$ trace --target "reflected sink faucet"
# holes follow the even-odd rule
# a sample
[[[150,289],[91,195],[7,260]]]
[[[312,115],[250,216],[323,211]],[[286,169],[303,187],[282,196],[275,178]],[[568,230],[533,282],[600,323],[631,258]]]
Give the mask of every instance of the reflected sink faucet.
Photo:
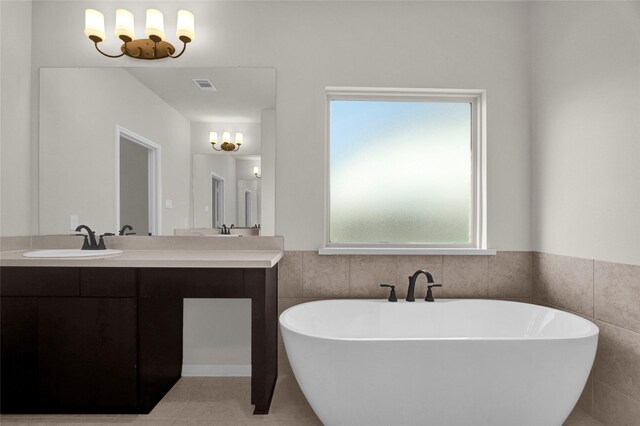
[[[128,233],[126,231],[128,230],[133,231],[133,227],[131,225],[125,224],[120,230],[118,234],[119,235],[121,236],[126,235],[133,235],[136,234],[132,232]]]
[[[430,272],[423,270],[417,270],[413,275],[409,277],[409,285],[407,293],[406,302],[414,302],[415,300],[414,294],[415,290],[415,285],[416,281],[420,274],[424,274],[427,279],[428,286],[427,297],[426,295],[425,301],[430,302],[434,301],[431,288],[434,287],[442,287],[442,284],[433,284],[434,282],[432,274]]]

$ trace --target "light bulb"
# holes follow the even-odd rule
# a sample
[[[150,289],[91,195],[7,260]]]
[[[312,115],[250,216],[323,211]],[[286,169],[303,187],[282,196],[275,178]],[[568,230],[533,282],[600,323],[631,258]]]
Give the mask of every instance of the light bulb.
[[[194,40],[195,36],[194,15],[190,12],[186,10],[178,10],[177,28],[176,35],[182,42],[188,43]]]
[[[260,171],[258,166],[255,166],[253,169],[254,176],[255,174],[256,176],[260,174],[259,173]]]
[[[161,12],[155,9],[147,9],[146,14],[146,26],[145,33],[153,42],[158,42],[164,39],[165,37],[163,20],[163,16]]]
[[[127,42],[131,41],[135,38],[134,19],[134,15],[130,12],[124,9],[116,9],[116,17],[115,34],[122,40]]]
[[[86,36],[95,42],[99,42],[104,41],[106,37],[105,34],[104,15],[100,12],[94,9],[86,9],[85,14],[85,28],[84,32]]]
[[[230,143],[231,138],[230,136],[230,132],[225,131],[224,133],[223,131],[223,143]]]
[[[217,143],[217,132],[212,131],[211,133],[210,131],[209,140],[212,145],[213,144]]]
[[[237,145],[241,145],[243,142],[243,133],[239,132],[236,132],[235,137],[235,142]]]

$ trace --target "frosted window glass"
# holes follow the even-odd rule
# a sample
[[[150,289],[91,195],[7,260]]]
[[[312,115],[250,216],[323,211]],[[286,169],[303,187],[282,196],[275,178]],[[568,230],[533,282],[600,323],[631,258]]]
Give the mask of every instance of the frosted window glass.
[[[332,100],[330,104],[330,243],[407,244],[470,244],[472,237],[472,163],[471,140],[471,104],[458,102],[432,102]]]

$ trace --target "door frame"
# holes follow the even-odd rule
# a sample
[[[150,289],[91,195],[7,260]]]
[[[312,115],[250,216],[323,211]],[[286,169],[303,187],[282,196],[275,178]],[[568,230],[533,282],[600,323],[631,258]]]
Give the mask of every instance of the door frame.
[[[120,211],[120,142],[122,137],[133,143],[143,146],[149,151],[148,160],[148,176],[149,190],[148,194],[149,216],[149,229],[152,235],[161,235],[162,214],[161,155],[161,146],[150,140],[117,124],[116,126],[115,149],[115,180],[116,232],[121,228]]]
[[[253,214],[253,200],[252,202],[253,195],[253,191],[249,189],[245,188],[244,191],[244,211],[245,223],[245,227],[249,228],[253,225],[251,225]],[[249,203],[250,207],[249,216],[249,220],[247,224],[247,195],[249,195]]]

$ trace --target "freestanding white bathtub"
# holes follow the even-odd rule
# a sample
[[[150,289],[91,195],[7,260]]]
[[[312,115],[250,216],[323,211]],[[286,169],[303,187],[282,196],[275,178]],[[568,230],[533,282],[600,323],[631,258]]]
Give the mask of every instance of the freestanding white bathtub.
[[[422,301],[393,303],[377,300],[326,300],[301,304],[286,310],[279,318],[286,349],[294,374],[311,406],[325,425],[368,425],[402,426],[406,425],[541,426],[561,425],[573,409],[587,380],[595,355],[599,330],[593,323],[578,316],[546,307],[516,302],[489,300],[438,300],[432,303]]]

